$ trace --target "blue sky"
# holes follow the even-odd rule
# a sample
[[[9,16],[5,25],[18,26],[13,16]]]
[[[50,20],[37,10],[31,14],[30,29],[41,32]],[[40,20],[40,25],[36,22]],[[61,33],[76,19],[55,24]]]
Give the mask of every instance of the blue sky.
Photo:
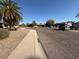
[[[79,0],[18,0],[16,1],[22,9],[21,8],[21,12],[23,15],[22,14],[23,19],[22,23],[30,23],[34,20],[38,23],[45,23],[48,19],[52,19],[56,21],[57,22],[72,21],[78,21],[78,18],[74,17],[77,15],[75,14],[79,12]]]

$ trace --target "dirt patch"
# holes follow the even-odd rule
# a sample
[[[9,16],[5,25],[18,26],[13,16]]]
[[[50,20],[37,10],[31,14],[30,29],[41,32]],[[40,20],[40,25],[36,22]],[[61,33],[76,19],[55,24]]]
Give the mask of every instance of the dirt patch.
[[[17,46],[27,34],[29,31],[28,29],[19,29],[16,31],[10,31],[10,34],[8,38],[1,40],[0,41],[0,59],[6,59],[10,54]]]

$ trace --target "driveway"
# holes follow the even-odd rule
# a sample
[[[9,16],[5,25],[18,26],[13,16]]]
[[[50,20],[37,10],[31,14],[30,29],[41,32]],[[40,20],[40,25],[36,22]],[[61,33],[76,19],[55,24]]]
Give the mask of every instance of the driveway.
[[[53,31],[47,28],[36,28],[37,31],[39,36],[40,42],[42,43],[43,47],[44,48],[46,53],[48,57],[48,59],[79,59],[79,31],[77,34],[77,32],[63,31]]]

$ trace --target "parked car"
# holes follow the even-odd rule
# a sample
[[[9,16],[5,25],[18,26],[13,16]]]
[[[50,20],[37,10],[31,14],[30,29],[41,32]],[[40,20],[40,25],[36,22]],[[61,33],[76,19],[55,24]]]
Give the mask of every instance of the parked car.
[[[0,23],[0,28],[3,28],[3,23]]]

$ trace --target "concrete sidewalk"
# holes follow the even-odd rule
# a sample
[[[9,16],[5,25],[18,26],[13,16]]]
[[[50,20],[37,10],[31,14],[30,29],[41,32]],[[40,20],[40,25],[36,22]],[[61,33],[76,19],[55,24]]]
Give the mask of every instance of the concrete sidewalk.
[[[47,59],[45,54],[42,48],[40,43],[38,42],[38,38],[37,34],[35,30],[30,30],[30,32],[28,34],[23,40],[15,49],[8,57],[7,59]]]

